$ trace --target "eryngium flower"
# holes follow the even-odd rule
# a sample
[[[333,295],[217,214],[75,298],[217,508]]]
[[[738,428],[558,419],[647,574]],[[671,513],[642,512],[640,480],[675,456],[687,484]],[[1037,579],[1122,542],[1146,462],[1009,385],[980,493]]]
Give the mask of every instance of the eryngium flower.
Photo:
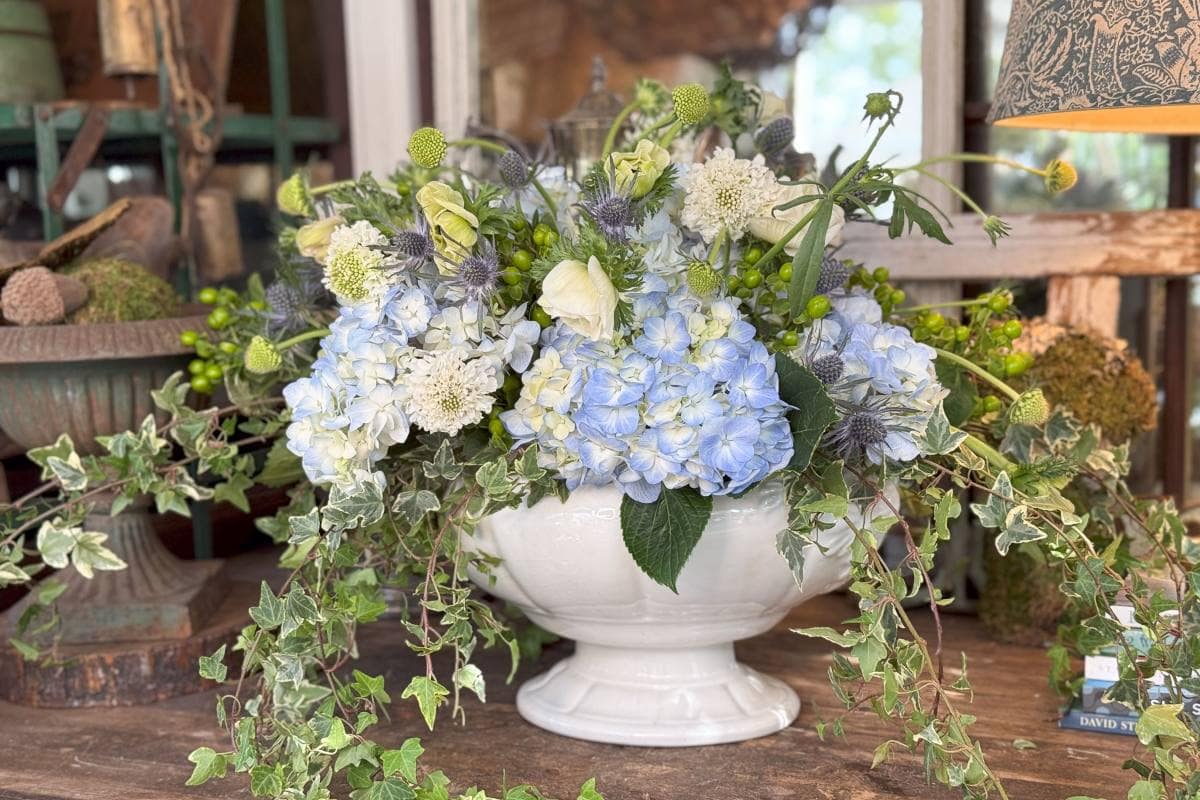
[[[635,222],[633,202],[627,195],[614,189],[612,181],[605,178],[596,180],[594,185],[587,190],[579,206],[594,222],[597,228],[606,239],[616,242],[623,242],[627,240],[628,234],[627,228]]]
[[[862,410],[848,414],[833,430],[830,435],[830,444],[844,458],[858,457],[866,454],[869,448],[880,445],[886,440],[888,433],[887,426],[880,415],[870,410]]]
[[[813,374],[825,385],[833,384],[842,377],[845,366],[843,358],[834,352],[817,358],[811,362],[810,368]]]
[[[794,138],[794,124],[791,117],[783,116],[775,119],[759,130],[755,138],[755,144],[759,151],[767,155],[776,155],[792,143]]]
[[[508,150],[499,159],[497,167],[502,182],[510,189],[517,190],[522,188],[530,183],[531,173],[529,166],[522,155],[514,150]]]
[[[825,255],[822,261],[820,274],[814,289],[814,294],[827,294],[844,286],[850,276],[850,270],[842,261],[831,255]]]
[[[499,270],[498,257],[494,247],[489,243],[485,243],[477,252],[460,262],[457,272],[453,280],[467,298],[476,301],[483,301],[491,296],[498,284]]]

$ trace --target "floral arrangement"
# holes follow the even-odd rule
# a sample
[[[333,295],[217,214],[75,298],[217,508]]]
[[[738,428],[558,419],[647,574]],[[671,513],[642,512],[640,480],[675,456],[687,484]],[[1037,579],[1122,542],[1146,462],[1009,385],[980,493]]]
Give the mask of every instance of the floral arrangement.
[[[930,306],[908,306],[884,268],[847,263],[834,252],[847,218],[871,219],[885,202],[892,237],[912,230],[948,243],[941,216],[901,179],[930,165],[888,166],[873,155],[903,104],[893,91],[869,95],[863,111],[875,139],[851,166],[821,182],[791,148],[792,121],[760,90],[725,73],[712,89],[642,82],[612,127],[602,159],[576,180],[491,140],[448,140],[436,129],[422,128],[407,143],[411,161],[382,183],[371,177],[313,187],[298,173],[279,187],[278,206],[297,223],[281,235],[278,277],[267,289],[253,280],[245,294],[206,289],[210,331],[184,334],[197,353],[188,385],[179,375],[155,395],[171,422],[113,439],[105,456],[80,458],[68,439],[34,454],[51,484],[4,510],[0,580],[28,581],[27,552],[56,567],[93,562],[98,543],[79,527],[90,498],[100,491],[154,495],[161,509],[186,510],[186,499],[212,497],[242,504],[251,484],[292,485],[290,505],[258,526],[282,544],[290,577],[278,592],[266,586],[237,645],[241,674],[217,702],[232,750],[196,749],[192,782],[248,771],[255,795],[321,798],[340,775],[358,798],[449,798],[447,777],[418,768],[419,739],[391,748],[368,737],[390,698],[382,677],[344,668],[355,651],[355,630],[384,612],[384,586],[413,592],[406,619],[410,647],[426,666],[399,695],[415,701],[430,729],[444,706],[461,715],[460,693],[485,694],[485,678],[471,658],[480,645],[501,645],[521,655],[513,624],[471,591],[465,568],[488,564],[463,541],[478,520],[500,508],[566,495],[584,484],[620,487],[625,544],[643,571],[672,587],[717,498],[778,479],[786,488],[792,519],[777,545],[797,574],[824,516],[846,517],[865,502],[885,502],[892,514],[859,531],[853,569],[860,614],[843,627],[806,630],[840,648],[829,676],[848,710],[867,705],[897,730],[876,752],[877,764],[895,748],[922,753],[928,777],[973,797],[1008,796],[969,730],[967,672],[947,677],[940,638],[931,641],[911,623],[906,603],[924,592],[935,618],[943,602],[927,573],[967,490],[978,494],[971,508],[1002,554],[1015,545],[1035,546],[1064,569],[1063,593],[1080,611],[1079,648],[1124,641],[1110,609],[1119,596],[1131,599],[1154,647],[1125,657],[1119,693],[1145,711],[1138,730],[1148,758],[1135,762],[1138,797],[1200,797],[1198,732],[1175,705],[1150,705],[1147,676],[1162,669],[1179,692],[1195,686],[1197,557],[1169,503],[1136,499],[1124,485],[1127,458],[1062,409],[1052,409],[1038,386],[1012,389],[1034,360],[1012,344],[1023,332],[1003,288],[964,303],[961,323]],[[874,538],[893,526],[907,543],[902,577],[878,556]],[[470,174],[446,159],[465,147],[495,155],[491,174]],[[1074,170],[1059,160],[1036,172],[1054,193],[1071,187]],[[195,412],[186,399],[223,383],[232,404]],[[202,675],[226,682],[230,654],[223,648],[201,662]],[[962,195],[994,242],[1009,229]],[[1157,571],[1176,587],[1174,595],[1147,590],[1144,575]],[[1090,488],[1083,505],[1059,491],[1074,479]],[[882,490],[895,481],[906,490],[905,514]],[[438,675],[432,655],[449,652],[453,670]],[[504,798],[538,797],[530,787],[515,787]],[[47,657],[34,641],[22,641],[30,658]],[[820,723],[821,731],[841,732],[840,717]],[[37,547],[22,547],[23,535],[37,531]],[[264,460],[247,453],[271,442]],[[579,798],[600,797],[591,781]]]

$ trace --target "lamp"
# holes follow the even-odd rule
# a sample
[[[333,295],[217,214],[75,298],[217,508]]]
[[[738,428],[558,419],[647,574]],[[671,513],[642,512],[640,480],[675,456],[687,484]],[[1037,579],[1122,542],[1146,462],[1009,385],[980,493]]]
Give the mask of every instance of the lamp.
[[[1014,0],[997,84],[988,121],[998,126],[1160,134],[1194,134],[1200,132],[1200,0]]]

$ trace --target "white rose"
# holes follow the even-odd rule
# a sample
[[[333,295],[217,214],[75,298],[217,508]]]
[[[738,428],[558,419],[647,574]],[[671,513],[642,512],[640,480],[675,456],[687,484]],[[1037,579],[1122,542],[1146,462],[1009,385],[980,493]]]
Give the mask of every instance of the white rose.
[[[778,196],[773,206],[766,209],[763,215],[752,217],[749,221],[749,230],[754,236],[773,244],[780,240],[791,228],[816,207],[817,201],[806,202],[784,209],[772,212],[773,207],[819,193],[820,189],[817,185],[808,183],[793,185],[780,185]],[[845,221],[843,209],[839,206],[834,206],[825,239],[825,246],[835,245],[840,242],[841,232]],[[783,249],[790,255],[795,255],[803,239],[807,229],[807,225],[789,240]]]
[[[543,280],[540,304],[547,314],[560,319],[573,330],[593,340],[610,340],[614,333],[614,315],[618,301],[617,292],[596,257],[592,256],[587,264],[573,260],[564,260],[554,267]]]

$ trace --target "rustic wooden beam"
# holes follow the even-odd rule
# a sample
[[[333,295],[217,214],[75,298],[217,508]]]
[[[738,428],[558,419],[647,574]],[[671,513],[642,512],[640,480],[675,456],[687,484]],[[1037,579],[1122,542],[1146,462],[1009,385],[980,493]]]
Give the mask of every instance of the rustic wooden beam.
[[[910,280],[980,280],[1045,278],[1054,275],[1182,276],[1200,273],[1200,209],[1175,209],[1139,212],[1089,212],[1006,216],[1005,220],[1012,226],[1012,234],[993,247],[980,227],[978,215],[953,213],[948,234],[955,244],[950,248],[915,231],[897,240],[888,240],[886,226],[863,222],[847,224],[843,232],[845,244],[839,254],[875,266],[888,266],[895,278]]]

